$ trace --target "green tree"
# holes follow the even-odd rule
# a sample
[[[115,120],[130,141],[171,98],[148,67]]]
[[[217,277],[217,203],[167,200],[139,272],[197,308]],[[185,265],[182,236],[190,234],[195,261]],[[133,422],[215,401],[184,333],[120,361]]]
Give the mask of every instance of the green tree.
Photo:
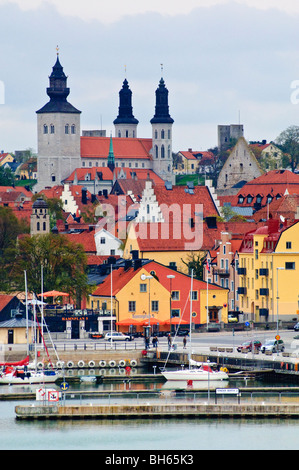
[[[193,268],[193,274],[194,278],[199,280],[203,280],[203,271],[205,268],[205,261],[204,261],[206,254],[197,253],[191,253],[186,261],[182,259],[181,259],[184,264],[188,267],[188,271],[190,275]]]
[[[290,166],[293,172],[296,168],[299,162],[299,126],[291,126],[287,128],[287,129],[280,133],[275,142],[278,147],[284,152],[283,161],[283,167]]]
[[[88,283],[86,271],[87,265],[87,258],[82,245],[70,242],[65,236],[61,235],[48,234],[46,235],[38,235],[30,237],[25,237],[19,240],[18,246],[18,250],[13,268],[10,274],[12,284],[17,289],[23,290],[24,282],[24,272],[26,269],[27,275],[28,290],[37,294],[41,292],[41,266],[43,266],[43,288],[44,292],[51,290],[58,290],[68,293],[75,303],[79,306],[82,297],[91,293],[91,287]]]

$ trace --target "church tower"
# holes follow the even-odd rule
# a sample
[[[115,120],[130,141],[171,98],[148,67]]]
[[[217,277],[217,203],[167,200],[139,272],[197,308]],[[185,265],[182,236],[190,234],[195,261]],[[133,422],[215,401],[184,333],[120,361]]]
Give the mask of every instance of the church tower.
[[[36,235],[42,235],[50,233],[50,218],[49,214],[48,205],[46,201],[42,198],[38,198],[32,205],[32,211],[30,223],[30,232],[31,236]]]
[[[71,105],[67,100],[70,90],[67,86],[67,79],[59,60],[59,55],[57,52],[57,59],[49,79],[49,86],[46,91],[50,101],[37,112],[38,151],[37,168],[37,174],[38,182],[34,189],[37,192],[47,187],[51,187],[58,184],[71,174],[76,168],[81,167],[80,140],[80,116],[81,112]]]
[[[162,178],[166,181],[170,181],[173,182],[174,177],[173,173],[172,146],[172,126],[174,122],[169,113],[168,98],[168,90],[165,85],[164,79],[162,77],[156,92],[156,97],[155,116],[151,119],[152,129],[152,140],[153,144],[152,148],[153,170]]]
[[[115,129],[115,137],[126,137],[137,138],[137,126],[139,122],[133,115],[132,100],[132,92],[129,87],[127,79],[125,79],[122,88],[119,93],[119,113],[117,118],[113,122]]]

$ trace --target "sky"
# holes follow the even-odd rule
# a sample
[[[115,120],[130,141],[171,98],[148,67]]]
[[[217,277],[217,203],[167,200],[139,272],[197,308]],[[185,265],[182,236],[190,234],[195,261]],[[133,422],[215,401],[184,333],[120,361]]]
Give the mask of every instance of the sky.
[[[154,116],[155,92],[162,74],[169,92],[169,108],[173,120],[173,152],[187,149],[204,150],[217,146],[217,125],[222,124],[244,124],[244,135],[247,140],[274,140],[287,127],[299,124],[299,2],[295,0],[196,0],[125,0],[27,0],[0,0],[1,35],[0,50],[0,151],[10,152],[31,148],[37,152],[36,112],[48,101],[46,91],[49,76],[56,59],[56,48],[58,44],[60,61],[68,78],[70,90],[69,101],[81,111],[81,129],[105,129],[108,135],[114,132],[113,121],[118,115],[119,94],[123,81],[126,77],[133,94],[133,114],[139,120],[138,137],[151,137],[150,119]]]

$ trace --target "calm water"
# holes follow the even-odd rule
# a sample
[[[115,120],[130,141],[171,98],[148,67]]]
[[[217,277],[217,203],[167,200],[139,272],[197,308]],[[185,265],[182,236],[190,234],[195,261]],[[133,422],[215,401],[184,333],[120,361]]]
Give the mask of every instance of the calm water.
[[[212,448],[216,450],[293,450],[299,448],[299,420],[293,419],[284,420],[276,419],[210,419],[182,420],[174,419],[152,420],[102,421],[98,420],[62,421],[17,421],[15,417],[15,406],[22,404],[38,403],[27,401],[0,401],[0,450],[100,450],[105,451],[118,450],[204,450]],[[73,389],[87,390],[98,387],[113,390],[111,385],[82,385]],[[0,393],[8,393],[22,390],[18,387],[2,386]],[[132,384],[132,388],[142,392],[143,385]],[[147,388],[161,388],[161,384],[150,384]],[[27,391],[34,390],[34,388],[24,387],[23,391]],[[91,402],[90,398],[84,398],[82,403]],[[231,386],[245,386],[243,382]],[[119,384],[114,388],[123,388],[124,384]],[[298,393],[291,400],[299,400]],[[98,402],[97,398],[92,400],[93,404]],[[152,398],[144,399],[152,402]],[[56,386],[50,388],[60,389]]]

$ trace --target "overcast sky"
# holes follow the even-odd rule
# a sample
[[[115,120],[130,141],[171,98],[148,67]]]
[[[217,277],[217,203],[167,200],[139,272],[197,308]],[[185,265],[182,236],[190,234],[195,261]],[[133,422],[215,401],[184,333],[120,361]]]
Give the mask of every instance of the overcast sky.
[[[133,95],[133,113],[139,121],[138,137],[151,137],[150,120],[154,115],[155,91],[161,77],[161,64],[163,64],[163,76],[169,91],[170,113],[175,122],[173,128],[173,150],[204,150],[217,145],[217,125],[243,123],[247,140],[273,140],[290,125],[299,125],[299,24],[299,2],[294,0],[238,0],[234,2],[227,0],[125,0],[0,0],[1,35],[0,50],[0,150],[9,151],[30,148],[37,150],[36,111],[48,101],[46,90],[49,75],[56,60],[56,46],[59,45],[61,63],[68,78],[68,84],[71,90],[69,101],[82,112],[81,129],[106,129],[108,135],[114,131],[112,124],[118,113],[119,93],[124,78],[128,79]]]

